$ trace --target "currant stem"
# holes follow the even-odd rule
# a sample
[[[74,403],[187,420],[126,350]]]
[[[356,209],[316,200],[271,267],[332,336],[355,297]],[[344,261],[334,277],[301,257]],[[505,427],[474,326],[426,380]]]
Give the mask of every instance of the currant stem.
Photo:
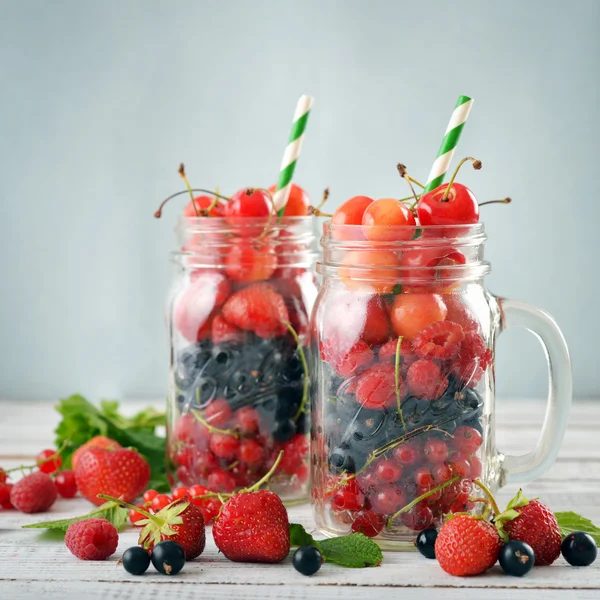
[[[53,461],[61,455],[61,454],[70,443],[70,439],[65,439],[62,443],[60,447],[52,455],[36,464],[31,466],[25,465],[21,465],[8,469],[0,469],[0,471],[7,474],[16,471],[33,470],[39,467],[39,466]]]
[[[403,336],[399,336],[396,348],[395,361],[395,388],[397,404],[397,410],[401,420],[403,428],[406,432],[406,423],[405,423],[401,406],[401,399],[399,383],[400,360],[401,352],[401,344],[403,340]]]
[[[282,321],[293,337],[297,345],[297,348],[303,368],[304,373],[303,392],[301,403],[293,419],[295,421],[297,421],[301,414],[304,412],[308,394],[309,380],[309,375],[308,366],[303,347],[297,333],[291,324],[286,321]]]
[[[473,169],[477,170],[481,169],[482,165],[481,161],[472,157],[465,157],[460,161],[453,174],[447,186],[443,196],[440,202],[447,202],[452,186],[457,175],[462,166],[465,162],[470,161],[473,163]]]
[[[253,492],[259,489],[261,485],[266,484],[276,470],[284,455],[284,451],[282,449],[279,453],[277,458],[269,471],[258,481],[251,487],[246,489],[240,490],[240,493],[245,492]]]
[[[140,508],[140,507],[120,499],[115,498],[105,494],[98,494],[97,497],[109,501],[113,502],[124,508],[134,510],[140,514],[141,514],[150,520],[157,522],[162,520],[157,518],[156,517],[144,509]]]
[[[154,214],[155,218],[161,218],[163,208],[168,201],[183,194],[187,194],[188,190],[184,190],[171,195],[164,200],[162,202],[159,207]],[[193,188],[189,191],[194,192],[199,192],[208,194],[212,195],[216,198],[220,198],[226,201],[230,201],[229,197],[219,194],[211,190],[200,188]],[[197,208],[194,202],[195,211]],[[200,214],[196,215],[200,217]]]
[[[407,171],[406,166],[401,163],[397,163],[397,169],[401,177],[405,179],[410,187],[412,193],[415,200],[415,204],[418,203],[418,197],[412,184],[412,178],[408,175]]]
[[[479,479],[474,479],[473,482],[476,486],[483,490],[485,494],[489,499],[492,507],[494,511],[495,516],[501,514],[499,507],[493,495],[487,486],[485,486]]]
[[[512,198],[508,197],[507,198],[488,201],[483,202],[479,203],[479,207],[491,204],[508,204],[512,202]]]
[[[456,481],[460,479],[460,475],[456,475],[449,480],[429,490],[423,494],[419,496],[388,518],[387,525],[388,529],[392,525],[396,518],[402,514],[409,511],[416,505],[423,500],[441,490],[447,487]]]
[[[232,436],[236,438],[239,438],[239,433],[232,429],[221,429],[211,425],[210,423],[201,416],[197,410],[192,409],[191,412],[195,419],[204,426],[208,429],[209,433],[218,433]],[[196,388],[196,399],[198,404],[200,403],[199,394],[199,388]]]

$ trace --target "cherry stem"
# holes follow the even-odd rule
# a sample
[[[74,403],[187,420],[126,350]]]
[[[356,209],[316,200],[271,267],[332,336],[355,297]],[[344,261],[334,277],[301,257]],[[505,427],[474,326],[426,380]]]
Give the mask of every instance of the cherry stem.
[[[315,216],[320,217],[330,218],[334,215],[332,214],[323,212],[318,208],[310,206],[309,209],[310,213]]]
[[[168,201],[183,194],[188,194],[187,190],[184,190],[171,195],[164,200],[162,202],[159,207],[154,214],[155,218],[161,218],[163,208]],[[199,192],[209,194],[226,201],[230,201],[229,197],[219,194],[214,191],[206,189],[200,188],[192,188],[191,191],[194,192]],[[197,208],[194,202],[194,208]]]
[[[321,201],[317,207],[314,208],[317,210],[318,210],[324,205],[328,198],[330,193],[329,188],[325,188],[325,191],[324,189]]]
[[[495,517],[502,513],[501,512],[497,503],[493,495],[487,486],[477,479],[473,479],[473,483],[482,490],[489,499],[492,507],[494,511]]]
[[[391,527],[396,518],[402,514],[410,510],[420,502],[430,496],[447,487],[461,478],[458,474],[449,480],[443,483],[438,485],[430,490],[419,496],[388,518],[387,525],[388,528]]]
[[[483,202],[479,203],[479,207],[491,204],[508,204],[512,202],[512,198],[508,197],[507,198],[488,201]]]
[[[400,373],[399,375],[400,368],[401,344],[403,340],[403,336],[399,336],[396,348],[395,361],[395,388],[397,404],[397,410],[401,420],[403,427],[406,432],[406,424],[404,419],[402,410],[401,405],[401,397],[399,383]]]
[[[185,184],[189,194],[191,198],[192,204],[197,217],[201,216],[194,201],[193,192],[185,171],[184,163],[180,163],[179,167],[178,172],[180,176],[183,180]]]
[[[406,166],[401,163],[397,163],[397,169],[401,177],[406,180],[410,188],[412,193],[415,200],[415,204],[418,203],[418,197],[412,184],[413,180],[408,174],[407,171]]]
[[[304,373],[303,392],[301,403],[293,419],[295,421],[299,420],[300,415],[304,412],[308,394],[309,380],[309,375],[308,366],[303,347],[300,339],[292,324],[286,321],[281,321],[285,326],[293,337],[297,345],[297,349],[303,368]]]
[[[447,202],[452,186],[459,171],[464,163],[468,161],[472,161],[474,170],[479,170],[483,167],[481,161],[472,157],[465,157],[460,161],[453,174],[447,186],[443,196],[441,200],[443,202]]]

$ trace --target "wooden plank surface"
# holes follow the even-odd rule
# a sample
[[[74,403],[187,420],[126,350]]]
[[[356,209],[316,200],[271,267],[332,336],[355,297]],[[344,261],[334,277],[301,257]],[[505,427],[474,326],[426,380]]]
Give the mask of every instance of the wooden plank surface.
[[[375,569],[345,569],[326,564],[313,578],[302,577],[292,569],[289,559],[278,565],[247,565],[228,562],[217,550],[208,531],[206,552],[199,559],[188,564],[177,578],[167,578],[149,570],[143,577],[133,577],[115,564],[122,551],[136,542],[136,530],[130,529],[121,533],[118,553],[108,561],[95,563],[78,561],[65,548],[59,535],[20,529],[22,524],[86,513],[90,505],[81,499],[57,501],[49,515],[24,515],[15,511],[0,511],[0,599],[41,598],[141,598],[154,599],[170,594],[177,598],[245,598],[334,599],[343,594],[344,600],[371,598],[430,598],[433,593],[442,593],[444,598],[479,599],[576,599],[600,598],[600,562],[585,569],[571,568],[561,557],[552,567],[536,568],[523,579],[507,578],[497,565],[485,575],[474,578],[454,578],[443,573],[435,561],[427,561],[415,552],[385,552],[382,566]],[[600,435],[600,402],[588,401],[574,405],[567,436],[558,461],[545,476],[525,488],[529,495],[538,495],[555,510],[574,509],[600,523]],[[52,430],[59,418],[49,404],[3,401],[0,422],[0,465],[8,468],[30,460],[41,448],[52,445]],[[498,403],[498,447],[505,452],[522,453],[533,447],[543,418],[543,404],[525,400]],[[290,508],[290,519],[314,530],[310,506]],[[503,503],[514,493],[516,488],[505,488],[498,496]],[[142,404],[131,401],[124,406],[135,412]]]

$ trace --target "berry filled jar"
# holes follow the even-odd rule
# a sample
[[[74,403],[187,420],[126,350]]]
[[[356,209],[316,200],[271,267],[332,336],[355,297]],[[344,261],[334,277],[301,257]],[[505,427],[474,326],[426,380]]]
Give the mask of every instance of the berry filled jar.
[[[312,217],[282,217],[272,216],[227,217],[227,205],[224,215],[196,216],[188,210],[177,226],[178,250],[171,255],[178,271],[169,297],[168,320],[171,348],[170,388],[168,402],[167,453],[168,470],[173,484],[202,485],[214,492],[229,492],[251,485],[266,474],[282,450],[284,455],[270,483],[270,488],[289,500],[307,497],[309,476],[309,414],[307,365],[309,316],[317,292],[314,272],[315,240]],[[241,197],[252,197],[252,189]]]
[[[478,511],[486,505],[475,500],[485,495],[480,485],[494,490],[508,482],[523,482],[537,477],[553,463],[564,433],[571,396],[571,375],[568,351],[559,329],[548,314],[532,306],[493,296],[482,282],[490,267],[483,257],[485,236],[483,224],[390,227],[340,224],[331,221],[324,224],[322,261],[316,266],[324,281],[316,302],[311,325],[312,351],[312,498],[317,525],[325,535],[342,535],[356,530],[376,539],[382,546],[394,549],[413,543],[418,531],[439,526],[445,514]],[[506,456],[496,451],[494,411],[494,353],[497,336],[509,326],[523,326],[536,334],[544,346],[550,370],[550,391],[545,424],[536,451],[522,456]]]

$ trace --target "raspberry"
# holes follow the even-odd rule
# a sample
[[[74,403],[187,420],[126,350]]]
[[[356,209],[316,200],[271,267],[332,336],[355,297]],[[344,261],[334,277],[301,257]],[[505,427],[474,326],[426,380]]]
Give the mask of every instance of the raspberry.
[[[53,481],[47,474],[40,472],[34,472],[17,482],[12,489],[10,495],[10,500],[13,506],[22,512],[27,513],[35,513],[47,511],[54,503],[57,497],[57,491]]]
[[[72,554],[78,558],[84,560],[104,560],[110,556],[116,551],[118,543],[118,533],[116,529],[110,522],[105,519],[94,518],[72,523],[68,528],[65,537],[65,544]]]
[[[414,354],[412,344],[404,338],[401,343],[400,354],[401,373],[405,376],[407,370],[410,365],[417,360],[418,357]],[[384,344],[379,348],[378,355],[380,362],[389,362],[394,365],[396,355],[398,338],[395,338]]]
[[[393,406],[397,403],[395,385],[395,370],[393,365],[383,364],[377,364],[369,369],[361,375],[358,381],[356,391],[356,398],[365,408],[374,409],[382,409]],[[403,379],[400,375],[399,380],[399,387],[400,397],[403,398],[406,391]]]
[[[452,367],[452,372],[464,382],[471,387],[477,384],[492,361],[492,354],[491,350],[486,348],[484,341],[479,334],[472,332],[467,332],[462,343],[458,354]]]
[[[455,323],[446,320],[434,322],[423,329],[416,337],[413,341],[413,348],[415,353],[421,358],[426,358],[449,359],[456,355],[465,336],[461,326]]]
[[[374,354],[370,347],[362,340],[357,341],[350,349],[345,352],[341,351],[337,342],[333,339],[326,339],[321,344],[320,350],[322,359],[331,364],[341,377],[350,377],[364,370],[373,362]]]
[[[245,334],[243,330],[229,323],[220,315],[216,315],[212,321],[211,326],[211,332],[213,343],[218,344],[229,341],[242,343],[245,338]]]
[[[412,395],[422,399],[434,400],[442,396],[448,385],[448,380],[446,376],[442,374],[440,367],[432,361],[423,359],[419,359],[409,367],[406,378],[406,382]]]

